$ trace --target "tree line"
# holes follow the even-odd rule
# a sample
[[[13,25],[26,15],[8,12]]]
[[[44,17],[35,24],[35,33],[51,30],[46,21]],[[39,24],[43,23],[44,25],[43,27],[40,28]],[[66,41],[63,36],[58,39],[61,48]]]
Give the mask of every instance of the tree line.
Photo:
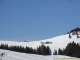
[[[77,57],[80,58],[80,46],[77,42],[76,44],[74,41],[70,43],[65,47],[67,48],[61,49],[59,47],[58,51],[56,50],[54,51],[54,55],[65,55],[73,57]]]
[[[1,44],[0,47],[0,49],[10,50],[13,51],[20,52],[33,54],[46,55],[51,55],[51,51],[48,45],[47,47],[43,45],[42,45],[38,47],[36,48],[38,49],[34,49],[31,47],[25,46],[27,47],[17,46],[8,46],[8,44]]]
[[[76,27],[78,28],[73,29],[69,32],[66,34],[69,34],[69,38],[72,38],[71,34],[72,35],[76,35],[78,39],[79,38],[80,38],[78,33],[80,30],[80,28]]]

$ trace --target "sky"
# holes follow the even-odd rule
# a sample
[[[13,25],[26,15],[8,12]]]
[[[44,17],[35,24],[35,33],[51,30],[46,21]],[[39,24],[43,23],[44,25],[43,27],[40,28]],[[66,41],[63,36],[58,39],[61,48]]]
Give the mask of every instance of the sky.
[[[28,40],[32,41],[37,40],[41,40],[50,38],[65,34],[71,30],[72,29],[77,28],[75,27],[80,27],[80,0],[0,0],[0,40],[5,40],[20,41]]]

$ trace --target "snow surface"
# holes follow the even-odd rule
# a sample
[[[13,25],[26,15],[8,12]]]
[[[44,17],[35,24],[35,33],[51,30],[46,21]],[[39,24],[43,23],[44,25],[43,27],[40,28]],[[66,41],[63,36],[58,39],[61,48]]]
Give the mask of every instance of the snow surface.
[[[62,49],[66,47],[68,43],[72,42],[73,41],[77,43],[80,43],[80,38],[76,38],[78,37],[75,35],[73,37],[73,34],[71,39],[69,38],[69,34],[65,34],[67,35],[63,35],[55,37],[48,39],[40,40],[36,41],[24,42],[10,41],[4,41],[0,40],[0,44],[3,43],[4,44],[8,44],[9,46],[14,45],[22,46],[26,47],[27,46],[31,47],[36,48],[40,45],[41,45],[41,42],[47,42],[48,41],[53,43],[50,44],[44,44],[45,46],[49,46],[52,52],[53,52],[55,48],[57,51],[60,47]]]
[[[22,46],[26,47],[27,46],[31,47],[36,48],[40,45],[41,45],[41,42],[47,42],[48,41],[53,43],[50,44],[44,44],[45,46],[49,46],[52,52],[53,52],[55,48],[57,51],[60,47],[62,49],[66,47],[68,43],[72,42],[73,41],[77,43],[80,43],[80,38],[76,38],[78,37],[75,35],[73,37],[73,34],[71,39],[69,38],[69,34],[65,34],[67,35],[63,35],[55,37],[48,39],[40,40],[36,41],[24,42],[10,41],[4,41],[0,40],[0,44],[8,44],[9,46],[14,45],[18,46]],[[47,56],[32,54],[22,53],[16,52],[5,50],[0,49],[0,54],[3,52],[5,52],[5,54],[3,58],[1,59],[5,60],[54,60],[54,58],[74,58],[72,57],[65,56],[59,55],[51,55]],[[1,55],[0,57],[1,58]]]
[[[5,55],[1,58],[4,60],[54,60],[54,58],[75,58],[73,57],[66,56],[58,55],[50,55],[46,56],[40,55],[31,54],[23,53],[16,52],[5,50],[0,49],[0,53],[5,52]],[[1,57],[1,56],[0,55],[0,57]]]

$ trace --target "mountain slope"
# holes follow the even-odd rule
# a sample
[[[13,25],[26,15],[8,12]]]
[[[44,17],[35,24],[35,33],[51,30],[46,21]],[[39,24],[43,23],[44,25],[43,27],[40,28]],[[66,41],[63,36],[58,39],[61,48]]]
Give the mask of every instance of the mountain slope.
[[[41,40],[37,41],[27,42],[23,42],[9,41],[0,41],[0,45],[2,43],[10,45],[9,46],[13,45],[17,45],[21,46],[19,45],[26,47],[24,46],[34,47],[32,48],[37,48],[37,46],[41,45],[41,42],[46,43],[44,42],[48,42],[47,41],[52,43],[48,44],[44,44],[45,46],[49,46],[52,51],[54,51],[54,49],[58,50],[60,47],[62,49],[66,47],[68,43],[72,42],[73,41],[77,43],[80,43],[80,38],[77,38],[76,35],[71,35],[72,37],[70,40],[69,35],[70,34],[65,34],[67,35],[63,35],[52,38],[48,39]]]

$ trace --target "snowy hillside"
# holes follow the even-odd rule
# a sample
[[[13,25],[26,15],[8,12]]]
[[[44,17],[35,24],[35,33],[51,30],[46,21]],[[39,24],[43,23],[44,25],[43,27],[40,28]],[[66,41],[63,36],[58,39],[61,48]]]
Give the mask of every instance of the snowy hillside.
[[[73,57],[65,56],[57,55],[53,55],[45,56],[32,54],[20,53],[11,51],[5,50],[1,50],[0,48],[0,54],[3,52],[5,52],[5,54],[2,58],[4,60],[54,60],[54,58],[75,58]],[[0,57],[1,58],[1,55]]]
[[[77,43],[80,43],[80,38],[77,38],[76,35],[71,35],[72,37],[70,40],[69,35],[70,34],[65,34],[67,35],[63,35],[55,37],[48,39],[41,40],[28,42],[23,42],[9,41],[4,41],[0,40],[0,45],[2,43],[10,45],[8,46],[15,45],[19,45],[20,47],[20,45],[25,47],[26,46],[32,47],[35,48],[40,45],[41,45],[41,41],[43,43],[47,42],[51,42],[49,44],[45,44],[43,45],[49,46],[52,51],[54,51],[55,48],[56,50],[60,48],[62,49],[66,47],[68,43],[69,43],[73,41]]]

